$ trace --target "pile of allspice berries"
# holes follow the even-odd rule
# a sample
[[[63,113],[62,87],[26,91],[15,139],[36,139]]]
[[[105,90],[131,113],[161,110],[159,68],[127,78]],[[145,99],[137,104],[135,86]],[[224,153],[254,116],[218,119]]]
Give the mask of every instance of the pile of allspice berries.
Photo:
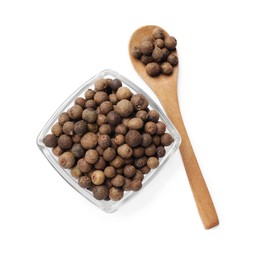
[[[165,146],[169,146],[174,140],[172,136],[166,132],[166,125],[161,121],[159,121],[159,113],[154,110],[150,110],[148,100],[141,94],[134,94],[127,86],[122,86],[122,82],[118,79],[104,78],[100,78],[95,81],[93,89],[87,89],[83,97],[76,98],[73,105],[67,111],[60,114],[56,123],[51,127],[51,133],[47,135],[43,138],[43,142],[47,147],[52,148],[53,155],[58,156],[58,162],[64,169],[70,169],[71,176],[77,179],[80,186],[91,191],[97,200],[108,200],[119,201],[123,196],[125,191],[137,191],[141,189],[144,175],[149,173],[151,169],[157,168],[159,164],[159,158],[163,157],[166,153]]]
[[[148,75],[154,77],[160,75],[161,73],[165,75],[171,75],[173,72],[173,67],[178,64],[178,58],[176,52],[177,40],[172,36],[165,36],[164,32],[162,28],[157,27],[152,31],[152,35],[144,37],[140,45],[134,46],[132,50],[132,54],[135,58],[140,59],[143,64],[145,65],[145,69]]]

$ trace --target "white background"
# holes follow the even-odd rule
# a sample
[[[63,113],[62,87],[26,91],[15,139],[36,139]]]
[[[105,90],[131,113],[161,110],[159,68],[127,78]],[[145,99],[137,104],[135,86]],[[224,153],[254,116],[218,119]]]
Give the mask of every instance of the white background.
[[[0,259],[133,259],[253,259],[262,259],[261,245],[262,219],[261,201],[262,195],[262,161],[261,78],[262,46],[261,27],[262,21],[260,1],[108,1],[6,1],[0,0],[0,89],[1,133],[0,230]],[[179,66],[179,95],[182,114],[197,157],[217,209],[221,226],[208,231],[204,230],[195,205],[179,153],[175,155],[157,177],[145,190],[116,213],[106,214],[95,207],[76,192],[56,173],[37,148],[35,139],[42,127],[57,108],[73,91],[92,76],[104,69],[109,68],[117,71],[149,92],[148,88],[135,72],[129,60],[127,48],[130,35],[139,27],[148,24],[160,25],[177,38],[180,61]]]

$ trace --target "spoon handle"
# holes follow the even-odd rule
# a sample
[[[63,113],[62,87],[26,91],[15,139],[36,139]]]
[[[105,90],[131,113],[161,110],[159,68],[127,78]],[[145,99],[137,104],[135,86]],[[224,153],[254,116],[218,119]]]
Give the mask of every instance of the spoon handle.
[[[162,92],[157,93],[157,94],[168,116],[179,132],[182,138],[182,142],[180,146],[180,150],[184,165],[191,188],[198,210],[199,214],[204,225],[205,229],[209,229],[218,225],[219,223],[218,217],[208,189],[203,176],[196,157],[188,135],[181,115],[177,96],[174,92],[174,89],[171,89],[168,91],[169,95],[166,95]]]

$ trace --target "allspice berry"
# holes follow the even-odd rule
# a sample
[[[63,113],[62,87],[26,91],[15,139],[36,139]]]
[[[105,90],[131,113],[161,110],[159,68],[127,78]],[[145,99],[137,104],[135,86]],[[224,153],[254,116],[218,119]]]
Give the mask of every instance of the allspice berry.
[[[140,50],[142,54],[146,55],[150,55],[153,51],[153,49],[154,47],[152,42],[150,41],[143,41],[140,46]]]
[[[147,163],[147,158],[148,157],[144,156],[143,157],[135,159],[134,161],[134,165],[136,168],[140,168],[144,167]]]
[[[78,105],[82,107],[83,109],[85,107],[86,99],[81,97],[79,97],[75,99],[75,105]]]
[[[131,53],[132,53],[132,55],[136,58],[140,58],[142,54],[142,52],[140,50],[139,46],[134,46]]]
[[[75,158],[71,152],[65,152],[59,156],[58,161],[59,165],[63,167],[64,168],[69,169],[73,167],[75,163]]]
[[[88,109],[83,110],[82,114],[82,118],[88,123],[92,123],[96,122],[98,116],[96,111],[92,109],[88,108]]]
[[[109,190],[109,196],[111,200],[116,201],[117,201],[122,199],[124,194],[123,190],[121,188],[111,187]]]
[[[165,47],[169,50],[175,50],[177,45],[177,40],[172,36],[168,36],[166,37],[165,37],[164,41]]]
[[[147,161],[147,165],[150,169],[154,169],[158,167],[159,163],[159,160],[155,157],[149,157]]]
[[[130,158],[132,156],[133,152],[132,148],[127,144],[122,144],[124,145],[119,146],[117,150],[117,152],[121,157],[125,159],[126,158]]]
[[[63,126],[59,123],[58,122],[54,124],[51,129],[52,134],[58,137],[63,134]]]
[[[97,91],[94,96],[94,100],[99,106],[102,102],[107,101],[109,100],[108,94],[106,92],[102,91]]]
[[[145,110],[148,106],[148,102],[146,98],[141,94],[136,94],[132,96],[131,101],[133,105],[136,110]]]
[[[149,122],[150,121],[157,123],[159,119],[159,117],[160,117],[158,112],[155,110],[150,110],[148,113],[147,117]]]
[[[110,102],[114,105],[116,105],[119,100],[118,99],[116,95],[117,94],[110,94],[109,97]]]
[[[163,146],[167,146],[171,145],[174,141],[174,138],[168,133],[164,133],[161,137],[161,145]]]
[[[85,188],[90,188],[92,186],[92,182],[88,176],[81,176],[79,179],[78,183],[80,187]]]
[[[128,87],[121,87],[117,90],[116,95],[118,99],[118,100],[129,99],[131,98],[132,94],[132,93]]]
[[[130,189],[133,191],[139,191],[142,187],[142,182],[138,180],[133,180],[130,184]]]
[[[108,86],[107,80],[104,78],[100,78],[96,80],[94,84],[95,88],[96,91],[100,91],[105,90]]]
[[[141,181],[142,182],[144,178],[144,174],[140,171],[142,170],[137,170],[135,176],[131,179]]]
[[[144,131],[149,134],[152,135],[154,135],[156,133],[157,127],[156,129],[156,124],[153,122],[147,122],[144,127]]]
[[[103,124],[105,124],[107,122],[107,118],[106,115],[102,114],[98,114],[98,116],[96,122],[97,125],[100,126]]]
[[[95,170],[92,174],[91,177],[91,181],[92,179],[93,184],[98,185],[99,185],[103,184],[105,180],[105,176],[103,172],[104,171],[99,170]]]
[[[98,131],[98,127],[96,123],[87,123],[88,132],[91,132],[96,134]]]
[[[154,58],[150,55],[151,56],[146,55],[142,55],[141,58],[141,62],[145,65],[147,65],[149,63],[154,62]]]
[[[152,138],[152,142],[155,146],[159,146],[161,142],[160,136],[158,135],[154,135]]]
[[[73,129],[76,134],[81,135],[85,134],[88,130],[88,128],[87,124],[84,120],[80,120],[80,121],[75,122],[74,127]]]
[[[125,135],[127,132],[127,128],[124,124],[120,124],[116,126],[115,129],[115,133],[116,135],[120,134],[121,135]]]
[[[114,148],[110,147],[109,147],[105,149],[103,153],[103,159],[108,162],[112,161],[115,157],[116,156],[116,152]]]
[[[75,105],[73,106],[67,111],[70,118],[74,120],[81,118],[83,110],[83,108],[82,107],[78,105]]]
[[[74,143],[80,143],[81,137],[80,135],[75,134],[71,137],[73,142]]]
[[[98,145],[103,149],[104,149],[108,148],[111,144],[111,140],[109,135],[105,134],[101,134],[100,136],[99,134],[98,141]]]
[[[113,81],[111,83],[111,89],[116,92],[118,89],[119,88],[122,86],[122,82],[118,79],[113,79]]]
[[[156,130],[157,128],[156,133],[157,135],[161,135],[165,133],[166,129],[166,125],[162,122],[160,121],[156,123]]]
[[[145,155],[149,157],[154,155],[156,152],[156,146],[153,144],[151,144],[151,145],[145,148]]]
[[[82,158],[85,154],[85,150],[80,143],[76,143],[72,146],[71,150],[72,154],[77,158]]]
[[[148,75],[154,77],[159,75],[161,71],[159,64],[156,62],[150,62],[152,63],[148,63],[146,66],[146,71]]]
[[[107,198],[108,196],[109,191],[107,186],[105,185],[98,185],[100,186],[95,186],[93,189],[93,196],[98,200],[103,200]]]
[[[140,146],[139,146],[135,148],[133,148],[133,157],[136,158],[140,158],[144,156],[145,151],[144,147]]]
[[[106,115],[112,110],[113,110],[113,105],[111,101],[105,101],[101,103],[100,108],[100,113]]]
[[[115,187],[121,187],[123,186],[125,182],[125,178],[121,175],[116,175],[113,179],[112,177],[111,184]]]
[[[168,56],[169,56],[170,52],[167,48],[163,47],[165,48],[162,48],[163,57],[162,61],[166,61]]]
[[[85,95],[86,100],[90,100],[94,98],[95,92],[94,90],[90,89],[89,89],[85,92],[84,96]]]
[[[143,120],[139,118],[135,118],[137,117],[130,119],[130,121],[128,123],[128,127],[129,129],[138,130],[142,128],[143,128],[144,124]]]
[[[164,39],[164,32],[162,28],[156,27],[152,32],[152,37],[155,39]]]
[[[126,165],[124,168],[123,172],[126,177],[131,178],[136,174],[136,168],[132,165]]]
[[[89,173],[92,169],[92,165],[88,164],[85,160],[86,159],[82,158],[78,160],[77,164],[77,168],[83,173]]]
[[[156,39],[154,42],[155,47],[157,47],[161,49],[164,47],[164,43],[163,39]]]
[[[161,71],[163,74],[168,75],[172,74],[173,70],[173,69],[172,65],[168,62],[165,62],[161,64]]]
[[[158,158],[161,158],[165,156],[166,152],[165,148],[162,146],[158,146],[156,149],[156,154]]]
[[[117,135],[116,135],[115,139],[115,143],[119,146],[123,144],[124,144],[125,140],[125,139],[124,135],[119,134]]]
[[[55,147],[56,147],[58,143],[58,139],[55,135],[51,134],[46,135],[43,139],[43,142],[46,146],[50,148]]]
[[[104,168],[105,168],[107,164],[103,157],[99,157],[98,161],[93,165],[96,170],[104,170]]]
[[[73,135],[74,133],[74,123],[71,121],[66,122],[63,126],[63,132],[67,135]]]
[[[70,120],[70,118],[67,112],[64,112],[60,114],[58,120],[59,124],[63,125],[64,123]]]
[[[112,166],[107,166],[104,170],[104,174],[106,178],[111,178],[115,177],[116,173],[116,171],[114,167]]]
[[[58,146],[62,149],[67,150],[65,149],[69,149],[71,148],[73,143],[71,138],[68,136],[64,134],[62,135],[58,138]]]
[[[86,162],[90,164],[94,164],[98,161],[99,157],[98,153],[97,151],[93,149],[89,149],[85,154],[85,158]]]
[[[146,121],[147,119],[147,112],[144,110],[139,110],[138,112],[137,110],[136,117],[142,119],[140,120]]]
[[[121,117],[119,113],[115,111],[110,111],[107,115],[107,121],[109,125],[113,126],[117,126],[121,121]]]
[[[107,124],[102,124],[99,128],[99,133],[101,134],[105,134],[110,135],[112,133],[112,129],[111,125]]]
[[[119,113],[121,117],[126,117],[131,116],[129,115],[133,112],[134,108],[133,105],[129,100],[125,99],[121,100],[117,103],[115,111]]]
[[[159,47],[156,46],[153,51],[152,55],[153,59],[157,62],[161,62],[161,59],[162,61],[164,55],[162,51]]]
[[[55,146],[57,147],[52,148],[52,151],[55,156],[60,156],[63,152],[63,151],[59,146]]]
[[[96,109],[97,107],[97,106],[96,102],[92,99],[88,100],[87,100],[85,104],[85,108],[87,108]]]
[[[110,166],[112,166],[116,169],[121,168],[124,164],[124,160],[121,156],[117,155],[110,163]]]
[[[132,181],[130,178],[125,177],[125,183],[122,188],[123,188],[124,191],[131,191],[131,189],[130,185]]]
[[[142,138],[141,134],[136,130],[129,130],[125,137],[125,141],[127,145],[128,144],[131,147],[136,147],[141,144]]]
[[[147,166],[145,166],[141,168],[140,167],[140,171],[144,174],[148,174],[149,173],[151,169],[146,165]]]
[[[82,146],[86,149],[91,149],[96,147],[97,143],[97,138],[96,134],[89,132],[87,133],[82,137],[80,142]]]
[[[152,142],[152,137],[151,135],[147,133],[143,133],[142,135],[142,139],[141,144],[143,147],[148,147]]]
[[[176,54],[175,53],[171,53],[167,58],[167,60],[172,66],[176,66],[178,63],[178,58]]]
[[[70,172],[71,176],[77,179],[78,179],[82,176],[82,172],[77,168],[79,167],[74,166],[76,167],[71,168]]]

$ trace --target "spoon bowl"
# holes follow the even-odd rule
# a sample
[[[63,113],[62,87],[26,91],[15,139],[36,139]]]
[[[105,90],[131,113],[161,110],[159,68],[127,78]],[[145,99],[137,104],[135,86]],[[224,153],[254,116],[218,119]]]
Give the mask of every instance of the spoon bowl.
[[[219,224],[218,217],[214,205],[195,155],[181,115],[178,99],[177,90],[178,69],[178,65],[174,67],[173,73],[170,75],[165,75],[161,74],[155,78],[148,75],[145,69],[145,65],[140,60],[135,58],[132,54],[132,50],[135,46],[139,46],[144,36],[151,36],[153,30],[159,26],[149,25],[140,28],[135,31],[131,37],[129,43],[129,54],[131,62],[134,68],[139,75],[154,92],[160,101],[165,111],[172,122],[178,130],[182,138],[182,142],[180,146],[180,151],[191,188],[201,219],[205,228],[209,229]],[[168,32],[164,31],[164,36],[168,36]]]

